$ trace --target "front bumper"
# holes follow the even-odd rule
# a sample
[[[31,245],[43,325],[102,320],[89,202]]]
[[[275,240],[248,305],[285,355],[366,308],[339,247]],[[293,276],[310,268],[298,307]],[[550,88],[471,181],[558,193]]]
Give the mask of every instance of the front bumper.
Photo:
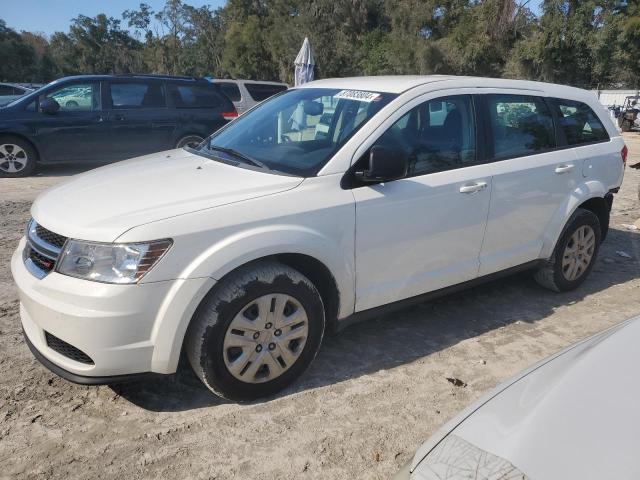
[[[71,382],[82,385],[108,385],[138,380],[147,379],[161,374],[149,372],[132,374],[105,376],[90,376],[78,375],[68,371],[60,367],[51,361],[36,349],[23,330],[23,334],[25,342],[34,356],[39,362],[53,373]]]
[[[149,372],[174,373],[182,341],[183,324],[188,321],[200,296],[196,293],[204,280],[177,280],[129,285],[116,285],[91,282],[52,272],[40,280],[27,270],[22,257],[24,238],[12,258],[11,269],[19,293],[21,322],[28,345],[40,361],[55,373],[74,382],[88,384],[111,383],[125,380],[122,376]],[[93,363],[83,363],[49,346],[46,333],[53,336],[86,354]]]

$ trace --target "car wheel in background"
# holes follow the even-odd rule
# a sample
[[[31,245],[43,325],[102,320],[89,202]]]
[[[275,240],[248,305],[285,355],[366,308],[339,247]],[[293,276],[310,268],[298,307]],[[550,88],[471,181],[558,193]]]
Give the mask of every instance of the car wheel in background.
[[[37,153],[31,144],[18,137],[10,136],[2,136],[0,139],[0,177],[20,177],[29,176],[35,169],[37,157]]]
[[[578,208],[570,218],[555,248],[551,258],[535,273],[535,279],[541,285],[552,290],[559,292],[572,290],[578,287],[586,278],[592,269],[597,257],[601,240],[601,226],[597,215],[586,209]]]
[[[271,395],[288,386],[305,371],[317,354],[322,340],[325,324],[324,307],[316,287],[298,271],[274,261],[262,261],[236,270],[214,287],[198,308],[189,327],[185,341],[185,351],[195,373],[211,391],[224,398],[239,401],[247,401]]]
[[[189,135],[180,139],[176,144],[176,148],[181,148],[185,147],[196,148],[204,140],[203,137],[196,135]]]

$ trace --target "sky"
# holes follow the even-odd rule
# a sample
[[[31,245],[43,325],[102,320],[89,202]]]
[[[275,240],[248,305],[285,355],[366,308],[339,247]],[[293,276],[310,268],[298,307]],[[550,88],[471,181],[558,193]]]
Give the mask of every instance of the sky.
[[[80,14],[92,17],[100,13],[104,13],[115,18],[121,19],[121,14],[124,10],[137,8],[141,1],[149,4],[155,12],[159,10],[165,5],[165,0],[0,0],[0,17],[6,22],[7,26],[17,31],[23,31],[42,32],[49,35],[57,31],[67,32],[70,24],[70,20]],[[187,4],[197,7],[207,4],[215,9],[223,5],[226,0],[184,0]],[[527,6],[539,15],[540,0],[530,0]]]
[[[141,2],[149,4],[155,12],[159,10],[165,5],[165,0],[0,0],[0,18],[6,22],[7,26],[17,31],[23,31],[42,32],[49,35],[57,31],[68,32],[70,20],[80,14],[92,17],[100,13],[120,19],[123,11],[129,9],[136,9]],[[185,3],[197,7],[207,4],[214,9],[223,5],[226,0],[186,0]]]

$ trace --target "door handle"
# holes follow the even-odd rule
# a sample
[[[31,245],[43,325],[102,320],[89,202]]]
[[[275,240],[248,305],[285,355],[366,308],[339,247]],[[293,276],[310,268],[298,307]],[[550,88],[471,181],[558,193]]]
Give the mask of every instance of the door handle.
[[[571,171],[574,167],[574,165],[572,164],[567,164],[565,165],[561,165],[556,167],[555,169],[555,173],[558,174],[562,174]]]
[[[467,184],[459,188],[460,193],[464,193],[469,194],[476,193],[486,188],[488,183],[484,182],[476,182],[471,184]]]
[[[121,121],[125,120],[125,116],[122,114],[116,114],[114,118],[116,119],[114,120]]]

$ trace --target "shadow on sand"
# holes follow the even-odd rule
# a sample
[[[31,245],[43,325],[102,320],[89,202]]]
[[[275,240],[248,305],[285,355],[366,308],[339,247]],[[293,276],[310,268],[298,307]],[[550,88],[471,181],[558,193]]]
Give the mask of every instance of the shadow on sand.
[[[495,281],[433,301],[420,304],[355,325],[335,336],[326,337],[319,354],[307,373],[293,386],[280,393],[278,397],[343,381],[401,365],[432,354],[465,340],[518,321],[533,323],[548,316],[558,307],[578,302],[585,297],[640,277],[640,233],[612,229],[600,252],[599,258],[590,276],[581,287],[574,291],[560,294],[548,291],[538,286],[527,272]],[[142,408],[153,411],[181,411],[219,405],[226,402],[211,394],[192,373],[187,363],[182,361],[177,374],[153,380],[112,386],[115,392]],[[621,249],[632,255],[631,259],[621,257],[615,253]]]

